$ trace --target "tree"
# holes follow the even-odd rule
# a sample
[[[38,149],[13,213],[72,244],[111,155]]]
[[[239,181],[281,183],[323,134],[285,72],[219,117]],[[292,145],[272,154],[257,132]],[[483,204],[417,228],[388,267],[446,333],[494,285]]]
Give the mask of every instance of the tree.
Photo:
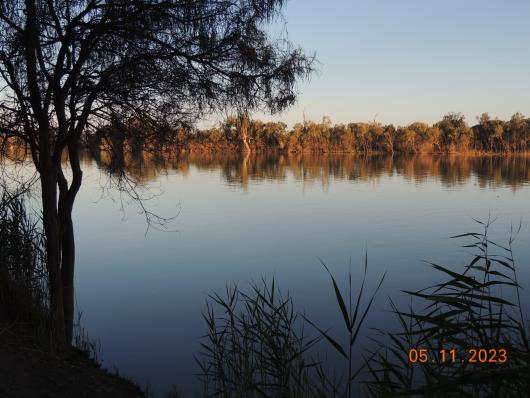
[[[511,118],[506,124],[507,138],[510,144],[510,150],[524,150],[528,149],[529,139],[529,120],[524,117],[521,113],[515,113]]]
[[[385,127],[384,125],[383,144],[383,151],[387,153],[390,153],[393,157],[394,153],[394,145],[396,134],[396,128],[392,125],[386,125]]]
[[[473,128],[475,141],[477,146],[482,149],[487,150],[491,150],[490,139],[490,129],[491,119],[488,113],[484,112],[477,118],[478,124]]]
[[[175,125],[192,120],[205,113],[228,108],[240,110],[266,109],[276,113],[295,102],[297,79],[310,75],[312,59],[283,39],[270,40],[265,25],[279,16],[284,0],[24,0],[0,0],[0,133],[4,138],[17,137],[27,144],[40,178],[43,224],[46,237],[51,311],[58,340],[70,344],[72,339],[75,248],[72,209],[83,178],[79,158],[79,144],[82,135],[108,120],[136,117],[156,123],[161,118]],[[66,178],[65,168],[71,168],[71,181]],[[61,161],[65,153],[69,156],[67,165]]]
[[[396,142],[397,146],[401,152],[408,153],[415,153],[415,132],[409,127],[399,127],[397,131],[396,138]]]
[[[469,144],[471,132],[465,121],[465,117],[459,113],[449,113],[443,117],[442,121],[436,123],[434,127],[439,128],[441,133],[441,145],[445,151],[452,152],[458,148],[463,150],[467,150]]]
[[[482,148],[489,151],[502,151],[508,149],[511,142],[509,131],[505,135],[505,122],[497,118],[491,119],[488,113],[484,113],[479,117],[477,118],[479,123],[474,128],[475,139]]]

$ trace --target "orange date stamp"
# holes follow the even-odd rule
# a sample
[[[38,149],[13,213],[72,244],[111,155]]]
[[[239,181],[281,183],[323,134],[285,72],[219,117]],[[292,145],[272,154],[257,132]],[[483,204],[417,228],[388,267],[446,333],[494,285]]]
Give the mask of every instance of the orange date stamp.
[[[508,362],[508,353],[506,349],[502,348],[498,349],[494,348],[487,349],[483,348],[469,348],[463,351],[459,351],[455,349],[441,349],[436,352],[423,348],[411,348],[408,353],[408,361],[411,363],[426,363],[430,362],[443,363],[461,363],[498,364],[502,364]]]

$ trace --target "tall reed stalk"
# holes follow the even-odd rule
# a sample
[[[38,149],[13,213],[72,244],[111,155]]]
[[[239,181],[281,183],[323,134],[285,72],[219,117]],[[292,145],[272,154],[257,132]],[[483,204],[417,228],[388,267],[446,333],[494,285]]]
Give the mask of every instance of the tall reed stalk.
[[[365,286],[368,267],[368,256],[366,251],[364,259],[364,271],[362,281],[355,299],[353,290],[351,266],[351,258],[349,264],[347,302],[345,299],[345,294],[341,290],[338,285],[335,278],[325,263],[321,259],[320,262],[329,275],[331,280],[337,304],[343,319],[343,329],[347,338],[347,345],[343,346],[334,338],[329,333],[318,326],[313,321],[307,321],[316,328],[324,339],[328,341],[336,352],[346,361],[346,378],[344,383],[337,382],[331,383],[336,396],[352,398],[352,384],[362,371],[364,369],[364,365],[359,366],[354,372],[353,366],[354,354],[354,347],[365,320],[372,306],[374,300],[386,276],[386,272],[382,275],[376,288],[363,310],[362,303]],[[340,384],[345,384],[342,388]]]

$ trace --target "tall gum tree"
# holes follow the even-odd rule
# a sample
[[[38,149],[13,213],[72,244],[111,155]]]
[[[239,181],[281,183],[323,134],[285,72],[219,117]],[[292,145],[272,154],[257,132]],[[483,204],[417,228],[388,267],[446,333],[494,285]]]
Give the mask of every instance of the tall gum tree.
[[[71,345],[73,329],[75,245],[72,211],[82,180],[79,151],[81,137],[111,119],[137,117],[155,122],[162,119],[175,125],[195,120],[205,113],[225,109],[241,111],[264,108],[276,113],[295,102],[297,81],[311,74],[313,58],[294,46],[286,38],[270,39],[266,26],[281,16],[283,0],[0,0],[0,135],[4,138],[16,137],[26,143],[40,178],[43,222],[45,232],[50,296],[50,308],[58,342]]]

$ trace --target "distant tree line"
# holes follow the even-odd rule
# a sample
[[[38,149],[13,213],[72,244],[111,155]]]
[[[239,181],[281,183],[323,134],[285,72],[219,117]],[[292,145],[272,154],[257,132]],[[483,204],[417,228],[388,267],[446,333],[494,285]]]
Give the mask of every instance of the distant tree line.
[[[290,130],[284,122],[265,122],[244,117],[230,116],[216,127],[207,129],[194,129],[187,127],[172,128],[168,126],[155,127],[164,130],[164,134],[152,131],[155,125],[137,120],[111,124],[99,129],[97,133],[89,137],[87,142],[93,145],[101,145],[124,146],[131,149],[176,150],[198,152],[239,151],[263,152],[274,151],[297,153],[305,152],[320,153],[340,152],[345,153],[423,153],[514,152],[530,150],[530,118],[525,118],[521,113],[515,113],[508,121],[490,117],[487,112],[478,117],[476,125],[470,126],[461,113],[449,113],[439,121],[431,125],[423,122],[415,122],[406,126],[397,126],[375,122],[359,122],[344,124],[333,124],[328,117],[324,117],[321,122],[306,121],[295,124]]]

